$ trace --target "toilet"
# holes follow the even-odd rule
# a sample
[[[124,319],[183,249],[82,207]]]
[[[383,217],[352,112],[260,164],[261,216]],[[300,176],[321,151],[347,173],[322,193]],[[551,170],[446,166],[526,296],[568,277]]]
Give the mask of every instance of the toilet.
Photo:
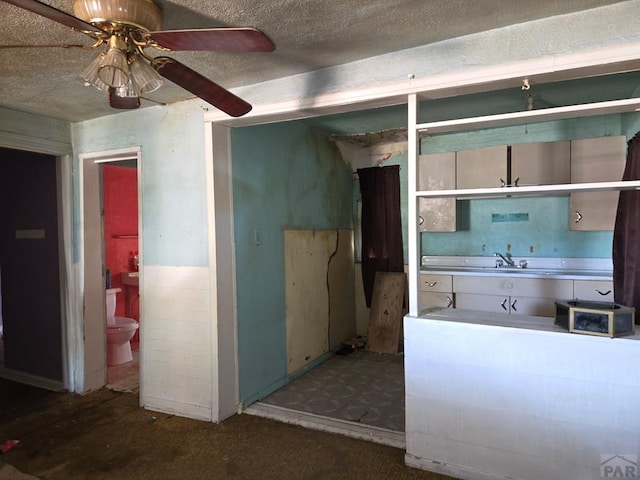
[[[107,360],[108,366],[119,365],[133,360],[130,341],[139,327],[138,322],[132,318],[115,316],[116,302],[116,294],[122,290],[119,288],[111,288],[106,290],[107,333]]]

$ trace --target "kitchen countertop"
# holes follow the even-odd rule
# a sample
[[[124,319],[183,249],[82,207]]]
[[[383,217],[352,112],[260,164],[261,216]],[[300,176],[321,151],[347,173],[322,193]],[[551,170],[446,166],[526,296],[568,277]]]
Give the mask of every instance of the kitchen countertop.
[[[521,260],[525,263],[526,267],[510,266],[504,266],[496,267],[496,257],[447,257],[441,256],[435,257],[423,256],[421,263],[421,273],[432,274],[504,277],[541,278],[580,280],[594,280],[609,281],[613,279],[611,260],[606,259],[546,258],[522,258],[513,257],[515,264],[519,265]]]

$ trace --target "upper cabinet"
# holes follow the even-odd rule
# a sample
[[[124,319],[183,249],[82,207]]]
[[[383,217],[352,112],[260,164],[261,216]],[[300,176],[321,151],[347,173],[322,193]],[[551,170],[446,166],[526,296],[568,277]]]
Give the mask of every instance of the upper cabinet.
[[[575,140],[571,142],[571,183],[582,183],[620,181],[623,175],[626,155],[626,138],[622,136],[615,136]],[[572,192],[570,198],[570,215],[569,222],[571,230],[614,230],[619,191],[602,191],[600,192]]]
[[[561,184],[570,182],[570,141],[561,141],[559,142],[544,142],[517,144],[510,146],[499,146],[457,152],[457,188],[461,189],[476,188],[493,188],[507,186],[521,186]]]
[[[510,185],[515,186],[545,185],[570,183],[570,159],[571,145],[569,141],[560,141],[556,142],[544,142],[516,144],[511,147],[511,166]]]
[[[458,151],[456,157],[456,181],[458,189],[490,188],[503,186],[507,181],[507,145],[462,151]]]
[[[451,152],[436,154],[422,155],[418,156],[418,190],[426,191],[443,190],[452,190],[456,188],[456,152]],[[419,230],[425,232],[451,232],[456,230],[456,199],[452,197],[425,198],[421,197],[419,201]]]

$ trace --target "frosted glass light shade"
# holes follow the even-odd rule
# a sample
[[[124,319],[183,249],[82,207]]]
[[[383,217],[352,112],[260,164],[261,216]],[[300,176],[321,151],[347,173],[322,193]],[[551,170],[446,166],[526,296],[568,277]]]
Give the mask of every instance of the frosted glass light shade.
[[[73,7],[74,15],[81,19],[90,23],[123,23],[136,26],[148,31],[160,30],[161,26],[162,14],[158,6],[151,0],[74,0]]]
[[[128,66],[126,54],[117,48],[112,48],[107,51],[101,66],[98,71],[99,78],[108,86],[116,88],[126,86],[129,80]]]
[[[163,85],[163,79],[143,58],[136,54],[131,60],[130,67],[130,71],[140,94],[146,94],[155,91]]]
[[[135,81],[130,77],[126,85],[119,87],[115,89],[115,94],[119,97],[125,98],[126,97],[137,97],[138,95],[136,86]]]
[[[105,92],[109,89],[108,85],[101,80],[98,73],[101,66],[104,58],[104,54],[100,53],[80,74],[81,78],[88,84],[96,88],[101,91]]]

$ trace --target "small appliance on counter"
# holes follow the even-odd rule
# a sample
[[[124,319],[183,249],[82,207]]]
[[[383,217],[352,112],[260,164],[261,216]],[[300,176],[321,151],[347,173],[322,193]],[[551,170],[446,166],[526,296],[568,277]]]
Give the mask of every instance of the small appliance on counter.
[[[610,302],[572,300],[563,302],[555,302],[556,308],[555,324],[565,328],[570,332],[601,336],[614,337],[634,334],[635,312],[634,308]]]

